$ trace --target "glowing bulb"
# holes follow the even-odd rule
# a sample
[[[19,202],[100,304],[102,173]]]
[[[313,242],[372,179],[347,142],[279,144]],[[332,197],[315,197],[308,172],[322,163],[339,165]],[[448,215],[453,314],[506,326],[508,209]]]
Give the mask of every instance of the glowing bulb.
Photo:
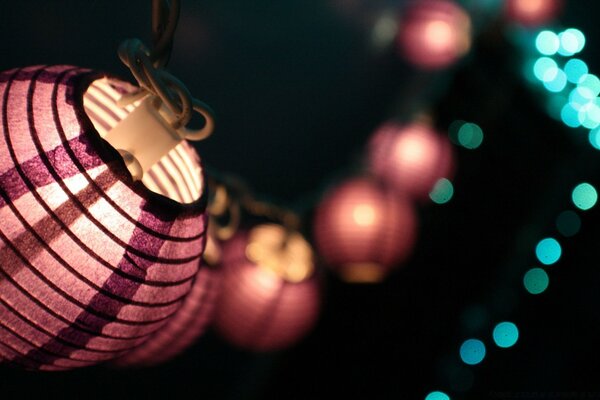
[[[366,227],[372,225],[375,221],[375,211],[371,205],[365,204],[358,204],[354,209],[352,213],[353,218],[356,223],[360,226]]]
[[[413,2],[404,11],[398,34],[398,48],[409,62],[419,67],[429,69],[438,69],[448,66],[467,52],[471,45],[471,22],[468,14],[454,2],[446,0],[430,0],[421,2]]]
[[[444,49],[451,45],[454,38],[454,33],[451,27],[448,22],[444,21],[432,21],[427,24],[425,30],[425,36],[427,41],[431,46],[432,51],[439,51]]]
[[[411,198],[424,199],[431,191],[436,182],[442,177],[451,178],[453,164],[451,147],[447,137],[440,135],[424,123],[415,123],[407,125],[401,125],[394,123],[386,123],[377,129],[373,135],[369,145],[369,166],[372,172],[388,187]]]
[[[514,21],[520,24],[531,27],[541,25],[549,22],[556,17],[562,6],[562,0],[506,0],[506,10],[509,18]]]

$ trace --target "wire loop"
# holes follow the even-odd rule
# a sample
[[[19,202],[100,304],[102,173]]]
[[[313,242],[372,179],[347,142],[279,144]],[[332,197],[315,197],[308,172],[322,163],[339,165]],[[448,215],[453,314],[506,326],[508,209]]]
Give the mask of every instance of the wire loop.
[[[127,39],[120,45],[118,53],[121,60],[130,70],[141,88],[141,93],[135,93],[128,96],[124,103],[138,99],[148,93],[156,94],[172,113],[175,118],[171,122],[173,128],[178,129],[185,127],[191,119],[193,110],[201,114],[205,121],[204,127],[200,130],[187,132],[186,137],[191,140],[200,140],[209,136],[214,128],[214,119],[213,112],[205,103],[193,98],[190,92],[182,82],[164,69],[167,63],[171,53],[174,34],[180,10],[180,0],[152,0],[152,14],[153,48],[150,52],[139,39]]]

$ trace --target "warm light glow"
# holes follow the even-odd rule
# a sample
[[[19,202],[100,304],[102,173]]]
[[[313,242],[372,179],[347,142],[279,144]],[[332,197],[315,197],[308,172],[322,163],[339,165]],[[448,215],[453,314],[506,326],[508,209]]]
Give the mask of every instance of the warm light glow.
[[[426,25],[424,34],[426,42],[430,44],[432,51],[442,51],[452,45],[454,40],[454,32],[452,28],[448,22],[444,21],[431,21]]]
[[[520,11],[526,14],[534,14],[538,13],[544,9],[548,0],[514,0],[515,6],[520,9]]]
[[[452,152],[448,138],[437,133],[428,126],[422,123],[415,123],[408,125],[401,125],[394,123],[387,123],[378,128],[373,135],[369,145],[368,161],[372,172],[389,187],[412,198],[425,199],[441,177],[450,178],[453,171],[453,161]]]
[[[155,333],[146,341],[142,345],[113,362],[117,367],[132,367],[151,366],[168,361],[181,353],[194,343],[206,330],[208,326],[212,321],[215,303],[220,287],[220,271],[203,267],[195,278],[194,284],[190,292],[186,297],[182,305],[166,325]]]
[[[260,267],[264,268],[282,278],[290,282],[299,282],[304,280],[313,274],[314,266],[312,249],[306,240],[297,232],[288,232],[283,226],[272,224],[265,224],[259,225],[250,230],[248,242],[245,252],[247,258]]]
[[[86,108],[83,103],[85,85],[96,73],[70,66],[38,66],[1,72],[0,87],[5,112],[0,113],[0,131],[6,145],[0,146],[0,194],[0,326],[0,358],[28,369],[59,370],[88,366],[111,360],[140,345],[156,333],[176,314],[193,285],[204,247],[206,224],[204,187],[190,176],[202,173],[200,160],[190,147],[165,164],[164,176],[170,176],[169,184],[183,202],[194,190],[197,201],[186,205],[158,196],[132,180],[119,154],[104,143],[85,112],[91,112],[99,126],[109,118],[119,118],[119,111],[112,115],[106,107]],[[116,80],[110,81],[122,91],[135,90],[130,85]]]
[[[285,348],[296,342],[312,328],[318,315],[320,301],[319,286],[311,266],[309,275],[303,261],[306,256],[305,241],[298,242],[299,235],[292,238],[288,237],[286,230],[277,225],[269,224],[256,226],[251,232],[240,231],[230,240],[223,244],[222,273],[222,285],[215,313],[215,327],[224,338],[236,346],[255,351],[268,351]],[[268,266],[264,264],[274,262],[284,262],[283,268],[277,264]],[[257,256],[261,258],[258,266],[251,258]]]
[[[320,203],[315,214],[313,227],[315,243],[321,255],[330,267],[337,271],[343,279],[354,282],[370,282],[382,280],[393,267],[397,267],[409,254],[415,241],[417,221],[411,206],[404,198],[396,193],[384,190],[376,183],[366,178],[360,178],[347,181],[329,192]]]
[[[375,212],[372,206],[365,204],[359,204],[353,209],[352,215],[354,222],[360,226],[367,226],[372,225],[375,221]]]
[[[340,274],[344,281],[351,283],[374,283],[381,282],[384,278],[385,272],[385,268],[379,264],[373,263],[349,263],[344,265],[344,268],[340,270]]]
[[[513,21],[526,26],[539,26],[551,22],[558,14],[562,7],[562,0],[506,0],[506,11],[509,18]]]
[[[397,40],[400,51],[409,62],[421,68],[435,69],[446,67],[468,52],[471,46],[471,24],[468,14],[457,4],[448,0],[426,0],[410,3],[403,13]]]
[[[142,181],[146,187],[152,191],[182,203],[192,203],[198,199],[203,190],[202,174],[198,166],[197,156],[193,148],[184,140],[164,156],[144,174]],[[136,89],[130,85],[113,79],[102,78],[92,82],[86,91],[83,98],[84,109],[100,135],[103,139],[112,128],[124,119],[140,105],[140,100],[123,108],[116,103],[125,91],[131,92]]]

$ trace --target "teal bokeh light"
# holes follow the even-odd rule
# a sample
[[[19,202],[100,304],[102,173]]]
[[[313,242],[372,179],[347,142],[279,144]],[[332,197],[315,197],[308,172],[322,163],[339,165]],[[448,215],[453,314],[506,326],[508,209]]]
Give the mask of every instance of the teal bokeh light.
[[[539,33],[536,38],[535,44],[537,49],[541,54],[550,56],[556,54],[559,49],[560,43],[559,38],[557,34],[551,31],[546,30]]]
[[[566,87],[567,81],[567,74],[562,70],[557,68],[554,70],[549,70],[545,73],[543,81],[544,86],[548,91],[556,93],[560,92]]]
[[[584,106],[592,101],[594,101],[589,99],[582,94],[582,91],[578,90],[578,88],[574,88],[569,94],[568,101],[569,105],[578,111]]]
[[[535,250],[535,253],[540,263],[546,265],[550,265],[556,263],[560,259],[562,252],[561,246],[557,240],[553,238],[545,238],[538,243]]]
[[[574,28],[570,28],[558,34],[559,43],[558,54],[565,56],[571,56],[579,52],[584,48],[585,44],[585,37],[582,32]]]
[[[535,295],[543,293],[547,289],[549,285],[549,278],[547,273],[541,268],[533,268],[526,272],[523,279],[523,283],[527,291],[531,294]]]
[[[578,120],[582,126],[589,129],[593,129],[600,126],[600,106],[596,102],[598,99],[593,100],[579,107],[578,112]]]
[[[463,362],[469,365],[475,365],[481,363],[485,357],[486,353],[486,349],[484,343],[477,339],[468,339],[461,345],[460,350],[460,356]]]
[[[590,184],[585,182],[578,185],[573,189],[572,194],[572,201],[576,207],[582,210],[588,210],[593,207],[596,203],[598,199],[598,195],[596,189]]]
[[[517,327],[514,323],[510,322],[502,322],[497,324],[493,331],[493,339],[497,346],[503,348],[507,348],[511,347],[515,345],[517,341],[519,336],[519,332]]]
[[[561,110],[561,119],[564,124],[572,128],[576,128],[582,125],[579,119],[579,113],[577,109],[575,109],[571,103],[567,103],[569,104],[565,104]]]
[[[429,194],[430,198],[434,203],[439,204],[444,204],[448,202],[452,199],[454,192],[454,188],[452,184],[447,178],[442,178],[437,181],[432,190]]]
[[[574,52],[577,53],[581,52],[584,48],[586,43],[586,39],[584,34],[583,33],[583,32],[578,29],[574,28],[570,28],[565,31],[565,32],[572,36],[576,39],[577,45]]]
[[[533,71],[536,78],[542,82],[546,79],[551,80],[555,77],[556,71],[558,71],[558,66],[556,62],[552,59],[548,57],[539,57],[533,65]]]
[[[600,128],[596,128],[596,129],[591,130],[588,135],[588,139],[590,143],[595,149],[600,150]]]
[[[575,211],[567,210],[560,213],[556,220],[556,227],[560,234],[566,237],[571,237],[578,233],[581,227],[581,220]]]
[[[442,392],[438,391],[436,391],[429,393],[425,398],[425,400],[450,400],[450,397],[446,394]]]
[[[473,123],[465,123],[459,128],[457,136],[458,142],[464,147],[468,149],[475,149],[479,147],[483,141],[483,131],[477,124]]]
[[[582,76],[586,75],[589,72],[587,64],[583,61],[579,59],[570,59],[565,65],[564,70],[567,76],[568,81],[575,84],[578,83]]]
[[[600,93],[600,79],[596,75],[592,74],[585,74],[579,79],[577,89],[584,98],[591,100],[595,99]],[[551,73],[547,71],[544,73],[548,74]]]

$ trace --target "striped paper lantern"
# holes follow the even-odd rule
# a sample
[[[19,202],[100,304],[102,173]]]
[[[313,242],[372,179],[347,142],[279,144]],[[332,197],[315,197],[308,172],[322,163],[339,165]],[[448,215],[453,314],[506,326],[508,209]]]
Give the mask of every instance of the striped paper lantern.
[[[207,327],[212,320],[216,297],[219,291],[219,271],[208,267],[201,269],[189,294],[184,301],[182,306],[166,325],[155,333],[144,343],[114,362],[117,367],[142,367],[156,365],[167,361],[177,356],[189,347],[205,332]]]
[[[412,206],[404,198],[384,189],[376,182],[367,178],[354,178],[329,191],[318,206],[314,216],[313,235],[318,252],[329,266],[335,270],[345,281],[364,283],[381,281],[393,267],[397,266],[409,256],[415,241],[417,222]]]
[[[320,294],[319,285],[315,275],[310,246],[298,235],[291,236],[284,247],[285,230],[279,226],[270,224],[256,227],[253,232],[239,231],[235,237],[223,245],[223,276],[222,285],[215,312],[215,327],[218,333],[229,342],[240,348],[253,351],[270,351],[283,349],[292,345],[302,338],[315,325],[320,306]],[[276,254],[282,249],[282,253]]]
[[[402,15],[397,40],[399,51],[411,64],[423,69],[440,69],[448,66],[467,53],[471,46],[471,23],[469,15],[455,2],[448,0],[419,0],[409,2]]]
[[[122,109],[116,105],[117,97],[136,88],[123,82],[83,69],[67,66],[38,67],[11,70],[0,73],[0,110],[1,114],[0,177],[0,356],[5,362],[31,369],[57,370],[86,366],[115,358],[134,348],[159,329],[176,313],[191,288],[198,271],[205,240],[206,214],[206,197],[199,158],[188,144],[182,143],[155,165],[142,182],[132,180],[119,154],[101,139],[102,135],[130,112],[135,105]]]
[[[406,125],[390,122],[378,128],[373,135],[369,145],[368,162],[371,171],[389,187],[413,199],[425,199],[439,179],[444,177],[448,178],[452,177],[454,166],[452,149],[448,138],[437,133],[429,125],[419,122]]]

